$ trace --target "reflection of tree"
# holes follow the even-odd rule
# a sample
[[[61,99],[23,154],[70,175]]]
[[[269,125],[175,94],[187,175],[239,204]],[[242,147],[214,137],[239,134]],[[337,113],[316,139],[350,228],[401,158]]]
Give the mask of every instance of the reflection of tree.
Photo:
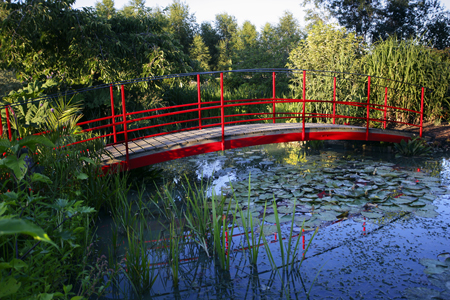
[[[279,148],[284,149],[286,154],[283,158],[283,161],[288,164],[293,165],[297,165],[300,163],[307,163],[306,154],[303,147],[302,142],[292,142],[290,143],[283,143],[279,144]]]
[[[372,220],[370,221],[374,223],[374,224],[381,225],[386,225],[395,222],[399,223],[408,221],[414,217],[414,215],[408,212],[384,212],[384,216],[380,218]]]

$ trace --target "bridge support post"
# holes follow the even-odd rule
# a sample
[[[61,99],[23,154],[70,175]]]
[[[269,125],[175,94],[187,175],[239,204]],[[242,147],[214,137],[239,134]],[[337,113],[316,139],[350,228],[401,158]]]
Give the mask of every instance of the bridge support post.
[[[388,87],[385,87],[385,95],[384,112],[384,129],[386,129],[387,123],[387,101],[388,91]]]
[[[129,167],[129,150],[128,141],[127,128],[126,111],[125,98],[124,87],[125,86],[121,85],[121,89],[122,105],[123,122],[124,134],[125,138],[126,156],[126,169],[130,168]]]
[[[369,139],[369,131],[370,117],[369,119],[370,113],[370,92],[371,80],[371,76],[368,76],[368,82],[367,107],[366,127],[366,141],[370,140]]]
[[[0,114],[0,139],[3,135],[3,127],[1,113]]]
[[[273,123],[276,123],[276,106],[275,102],[276,94],[276,76],[275,72],[272,73],[273,81],[272,79],[273,95]]]
[[[336,106],[336,77],[334,77],[333,80],[333,124],[335,124],[335,120]]]
[[[306,101],[305,103],[306,97],[306,72],[307,71],[303,70],[303,91],[302,95],[303,99],[302,98],[303,103],[302,112],[302,139],[304,142],[305,138],[305,107]]]
[[[200,80],[200,76],[201,75],[197,74],[197,83],[198,101],[198,113],[199,125],[199,129],[202,129],[202,124],[201,107],[201,91]]]
[[[222,151],[226,150],[225,149],[224,130],[225,123],[224,120],[224,98],[223,79],[223,73],[220,73],[220,80],[221,98],[220,97],[221,105],[221,123],[222,139],[221,144],[222,142]]]
[[[110,94],[111,108],[111,112],[113,128],[113,133],[114,143],[117,143],[116,124],[115,126],[115,109],[114,104],[113,87],[111,83],[110,88]]]
[[[6,117],[8,132],[8,136],[10,141],[12,141],[12,133],[10,121],[10,117],[9,110],[10,106],[6,106],[8,107],[5,107]]]
[[[422,137],[423,127],[423,122],[424,106],[424,87],[422,87],[421,90],[421,102],[420,119],[420,137]]]

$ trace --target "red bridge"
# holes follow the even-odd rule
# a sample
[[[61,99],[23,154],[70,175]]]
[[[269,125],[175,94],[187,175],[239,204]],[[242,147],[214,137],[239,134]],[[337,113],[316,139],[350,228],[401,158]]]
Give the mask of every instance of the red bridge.
[[[123,164],[132,169],[156,163],[204,153],[263,144],[312,140],[351,140],[397,142],[410,139],[413,135],[409,132],[385,129],[388,124],[403,124],[418,127],[422,136],[424,104],[424,87],[418,87],[387,79],[363,75],[333,72],[278,69],[263,69],[181,74],[144,78],[106,85],[71,92],[71,94],[109,88],[111,112],[109,116],[79,123],[85,132],[99,133],[92,139],[105,138],[110,142],[105,146],[109,154],[102,157],[105,168],[117,164]],[[127,86],[168,81],[172,84],[180,79],[196,87],[196,99],[192,102],[137,111],[127,111]],[[224,98],[224,73],[228,76],[236,75],[243,76],[243,80],[251,80],[256,74],[265,80],[273,97],[244,99],[236,99],[230,93]],[[296,90],[300,91],[301,97],[291,98],[277,96],[277,82],[279,78],[296,86]],[[210,90],[211,82],[217,83],[217,100],[207,101],[201,100],[207,84]],[[389,102],[398,97],[415,101],[417,108],[390,106]],[[120,88],[120,108],[115,104],[114,87]],[[8,105],[6,112],[9,136],[11,139],[11,130],[9,112],[12,108]],[[202,83],[202,79],[209,81]]]

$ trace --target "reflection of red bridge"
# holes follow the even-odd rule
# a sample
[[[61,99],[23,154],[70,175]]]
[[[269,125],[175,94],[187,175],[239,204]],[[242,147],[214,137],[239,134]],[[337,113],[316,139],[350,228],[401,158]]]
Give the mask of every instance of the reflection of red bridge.
[[[387,123],[399,123],[419,127],[421,137],[424,102],[424,88],[408,85],[409,91],[413,90],[413,95],[401,97],[408,99],[420,99],[420,110],[389,106],[389,95],[396,93],[406,84],[369,76],[340,73],[278,69],[228,71],[227,73],[256,73],[271,76],[272,97],[259,99],[224,99],[224,72],[210,72],[190,74],[181,74],[151,78],[146,78],[92,88],[92,89],[109,88],[111,101],[111,116],[78,123],[87,132],[101,133],[95,138],[106,138],[111,140],[106,149],[110,155],[104,157],[105,167],[120,163],[131,169],[188,156],[217,151],[263,144],[312,140],[354,140],[396,142],[411,138],[411,133],[394,130],[385,130]],[[158,80],[172,80],[189,76],[197,79],[197,98],[195,102],[184,104],[131,112],[126,110],[125,85]],[[278,98],[276,94],[276,74],[280,76],[298,76],[302,93],[301,99]],[[202,102],[201,76],[210,78],[220,75],[220,100]],[[357,79],[353,81],[353,91],[358,90],[357,95],[345,101],[337,100],[347,97],[337,83],[348,81],[351,76]],[[387,117],[388,112],[392,115],[401,114],[414,115],[408,119],[416,120],[419,125],[391,120]],[[113,86],[121,86],[121,112],[117,114],[117,109],[114,105]],[[328,99],[311,99],[318,87],[323,89],[329,83],[328,92],[319,96]],[[353,120],[363,125],[357,126],[342,124],[346,120]],[[296,104],[299,111],[286,110],[283,106]],[[8,130],[11,138],[11,131],[8,106],[6,110]],[[318,110],[314,105],[327,105],[327,113]],[[295,120],[296,123],[283,123],[287,120]],[[322,122],[327,121],[331,123],[310,123],[311,121]],[[351,111],[351,113],[343,114],[338,111]],[[392,83],[396,83],[395,87],[389,88]],[[381,128],[373,128],[374,124]],[[384,86],[381,81],[387,82]]]

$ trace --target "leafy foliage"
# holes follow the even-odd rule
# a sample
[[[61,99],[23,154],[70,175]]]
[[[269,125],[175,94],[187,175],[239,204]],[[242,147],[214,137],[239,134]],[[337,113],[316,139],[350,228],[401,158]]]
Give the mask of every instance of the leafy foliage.
[[[395,143],[394,146],[396,151],[398,152],[396,156],[424,156],[430,154],[431,150],[431,148],[426,142],[426,141],[421,138],[417,136],[406,142],[403,140],[399,143]]]
[[[423,43],[431,43],[432,46],[439,49],[443,49],[450,46],[450,41],[448,37],[450,33],[450,17],[449,13],[445,11],[438,0],[378,1],[367,1],[351,0],[347,1],[331,0],[320,0],[308,1],[304,3],[314,3],[317,8],[324,8],[331,13],[331,16],[336,17],[340,25],[344,27],[369,41],[374,42],[379,39],[384,40],[391,36],[395,36],[401,39],[406,39],[417,36],[422,38]]]
[[[342,79],[339,84],[338,93],[336,96],[338,101],[360,101],[363,96],[364,92],[361,88],[363,84],[355,84],[355,79],[352,73],[359,73],[361,57],[365,54],[363,41],[353,33],[347,33],[346,28],[339,28],[335,25],[319,23],[313,26],[305,40],[300,42],[297,47],[290,52],[288,67],[292,69],[321,70],[327,71],[348,72],[347,74],[341,74]],[[323,76],[328,74],[309,72],[307,79],[308,90],[306,95],[307,99],[329,99],[332,94],[333,80],[332,76]],[[303,98],[303,77],[302,73],[295,73],[292,79],[290,87],[293,91],[296,98]],[[318,113],[332,113],[332,103],[306,103],[306,110]],[[350,110],[358,109],[350,106],[338,106],[336,114],[351,114]],[[300,111],[300,107],[297,107],[297,111]]]
[[[428,87],[425,91],[424,98],[425,105],[424,110],[425,118],[431,120],[438,119],[443,113],[443,107],[448,109],[450,98],[450,92],[449,88],[450,76],[450,61],[448,56],[444,56],[438,51],[434,50],[422,45],[416,40],[402,40],[392,37],[374,44],[370,52],[362,59],[363,73],[390,79],[389,81],[374,79],[373,83],[389,87],[389,93],[388,97],[389,105],[401,107],[419,111],[421,106],[421,95],[420,86]],[[390,117],[404,121],[418,121],[417,115],[412,119],[407,115],[398,115]],[[380,104],[384,103],[384,93],[379,94],[373,94],[372,100]]]
[[[22,79],[41,80],[46,77],[53,77],[64,88],[75,85],[89,85],[100,82],[108,82],[153,75],[152,64],[158,64],[158,73],[176,73],[189,71],[188,58],[180,49],[176,40],[171,39],[156,15],[152,15],[146,10],[137,15],[127,15],[123,13],[111,14],[107,18],[91,9],[73,10],[70,6],[74,1],[26,1],[0,3],[0,11],[3,18],[0,39],[2,46],[0,52],[2,67],[15,68]],[[153,57],[157,53],[157,60]]]
[[[209,68],[209,63],[211,60],[211,55],[209,54],[209,50],[205,43],[203,41],[201,36],[197,34],[194,38],[192,46],[190,50],[190,58],[197,62],[198,66],[197,68],[198,70],[207,71],[211,68]]]

